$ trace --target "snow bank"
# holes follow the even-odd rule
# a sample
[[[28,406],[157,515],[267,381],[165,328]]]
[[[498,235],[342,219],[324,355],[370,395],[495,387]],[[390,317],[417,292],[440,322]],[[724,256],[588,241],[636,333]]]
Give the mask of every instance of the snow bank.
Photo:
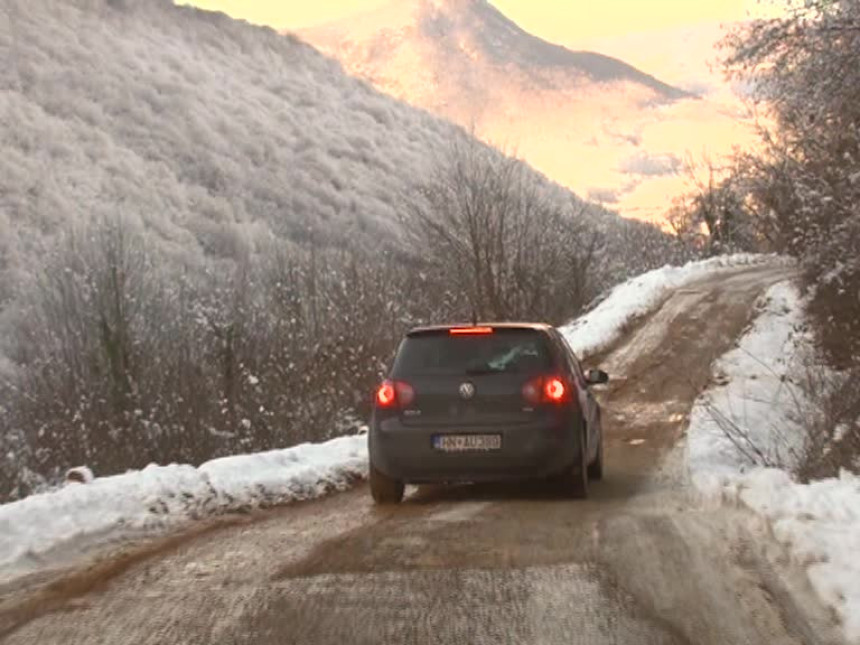
[[[689,263],[683,266],[666,266],[635,277],[609,291],[607,296],[590,312],[560,329],[576,353],[584,357],[603,350],[620,336],[626,324],[634,318],[654,311],[673,290],[716,271],[721,269],[777,262],[777,255],[738,254],[730,256],[724,256]]]
[[[849,643],[860,644],[860,478],[844,471],[840,477],[816,481],[806,485],[795,483],[785,471],[774,469],[758,469],[736,480],[727,486],[726,496],[737,500],[769,520],[775,538],[787,546],[794,560],[806,568],[808,577],[815,591],[826,605],[836,610],[841,619],[844,633]]]
[[[198,470],[217,493],[222,505],[229,508],[236,504],[258,506],[318,497],[331,490],[344,489],[355,477],[366,477],[368,460],[366,434],[337,439],[321,444],[304,444],[290,449],[256,454],[228,457],[204,463]]]
[[[698,399],[691,414],[687,445],[687,455],[692,483],[705,499],[746,506],[767,520],[776,539],[786,546],[793,559],[806,570],[810,582],[821,600],[839,614],[847,641],[860,645],[860,477],[850,474],[805,485],[794,482],[786,470],[756,466],[756,461],[791,467],[803,442],[803,432],[796,420],[805,403],[803,390],[792,383],[796,358],[811,350],[811,339],[804,331],[803,303],[796,289],[786,282],[772,287],[765,296],[760,315],[736,347],[721,358],[715,366],[715,385]],[[740,445],[747,455],[737,449],[720,426],[728,423],[744,429],[757,447],[758,454],[748,446]]]
[[[805,331],[803,304],[796,288],[787,281],[771,287],[760,303],[759,315],[737,346],[718,360],[714,367],[715,384],[697,400],[692,411],[687,449],[692,478],[700,492],[719,491],[724,481],[757,465],[793,467],[802,448],[803,431],[796,423],[804,406],[804,392],[796,383],[798,365],[811,347],[812,339]],[[727,426],[742,429],[750,439],[749,444],[735,437],[742,445],[736,446],[724,430]]]
[[[303,444],[290,449],[218,459],[205,463],[197,468],[188,465],[150,466],[142,470],[111,477],[96,478],[88,484],[70,483],[61,489],[0,506],[0,569],[25,559],[37,559],[40,554],[67,543],[108,535],[121,536],[123,532],[169,528],[189,520],[219,513],[317,497],[333,490],[345,489],[357,478],[366,477],[367,465],[366,435],[338,438],[322,444]]]

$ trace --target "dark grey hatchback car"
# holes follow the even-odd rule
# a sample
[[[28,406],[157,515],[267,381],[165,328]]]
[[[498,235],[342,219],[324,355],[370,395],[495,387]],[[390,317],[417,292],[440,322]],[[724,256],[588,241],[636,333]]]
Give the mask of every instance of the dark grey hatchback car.
[[[550,479],[571,497],[586,498],[589,479],[603,478],[603,439],[600,408],[589,386],[608,382],[608,374],[597,369],[584,373],[577,358],[561,334],[549,324],[502,324],[424,327],[409,331],[398,349],[389,377],[376,390],[369,439],[371,494],[377,503],[400,503],[406,484]]]

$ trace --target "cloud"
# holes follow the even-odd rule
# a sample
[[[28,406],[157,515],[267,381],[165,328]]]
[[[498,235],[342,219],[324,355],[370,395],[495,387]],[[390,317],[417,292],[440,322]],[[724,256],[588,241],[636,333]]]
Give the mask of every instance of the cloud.
[[[620,194],[618,190],[609,188],[589,188],[587,194],[588,200],[604,204],[617,204],[620,200]]]
[[[677,174],[682,165],[682,161],[674,155],[670,154],[654,155],[646,153],[639,153],[628,158],[621,163],[620,170],[625,174],[634,174],[650,176],[660,176]]]

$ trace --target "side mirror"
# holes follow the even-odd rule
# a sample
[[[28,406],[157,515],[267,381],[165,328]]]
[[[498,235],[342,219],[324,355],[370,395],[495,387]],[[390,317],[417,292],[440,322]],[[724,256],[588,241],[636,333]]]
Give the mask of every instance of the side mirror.
[[[609,383],[609,375],[605,371],[598,369],[591,369],[586,373],[585,378],[587,385],[601,385]]]

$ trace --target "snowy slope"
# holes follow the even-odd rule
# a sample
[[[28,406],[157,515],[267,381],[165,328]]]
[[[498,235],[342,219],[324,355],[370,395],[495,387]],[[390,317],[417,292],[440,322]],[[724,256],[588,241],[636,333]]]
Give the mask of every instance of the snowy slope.
[[[805,568],[811,584],[825,605],[833,608],[841,620],[844,634],[848,642],[854,645],[860,644],[860,532],[860,476],[843,471],[839,478],[831,478],[804,484],[797,483],[782,469],[758,469],[727,483],[725,494],[726,499],[738,501],[769,521],[774,537],[787,546],[794,561]]]
[[[344,489],[357,479],[365,477],[367,468],[366,435],[337,438],[324,444],[306,444],[285,450],[217,459],[195,468],[187,465],[150,466],[142,470],[111,477],[97,478],[86,484],[70,483],[58,490],[0,506],[0,579],[15,575],[33,564],[38,565],[40,555],[70,542],[83,542],[143,531],[163,530],[205,516],[317,497],[333,490]]]
[[[791,468],[803,443],[803,430],[797,419],[810,418],[802,412],[806,403],[803,389],[796,384],[798,358],[813,350],[812,339],[804,330],[803,302],[794,286],[784,283],[773,286],[763,300],[760,316],[734,349],[721,358],[715,367],[716,384],[699,398],[693,410],[688,432],[687,455],[692,482],[704,499],[733,504],[742,504],[769,521],[774,537],[786,546],[793,559],[806,569],[809,580],[821,599],[840,616],[846,638],[852,645],[860,642],[860,477],[844,471],[841,476],[800,485],[784,469],[760,467],[761,462]],[[758,452],[741,443],[745,455],[737,450],[720,426],[728,422],[748,432]]]
[[[796,418],[803,416],[804,394],[795,376],[813,341],[804,328],[803,304],[795,287],[787,282],[773,286],[761,301],[761,308],[755,322],[734,349],[719,359],[713,368],[717,384],[699,398],[691,414],[691,431],[688,444],[688,459],[696,485],[703,490],[718,484],[721,477],[748,470],[756,464],[793,468],[802,450],[802,431]],[[750,446],[740,445],[745,455],[739,452],[720,427],[727,422],[745,430],[750,435]]]
[[[335,52],[346,64],[369,77],[383,77],[391,73],[394,60],[423,55],[424,68],[408,70],[430,85],[442,85],[447,92],[466,89],[462,100],[477,99],[472,83],[500,68],[507,74],[529,75],[534,86],[566,81],[583,93],[596,90],[590,83],[612,84],[626,82],[649,89],[661,99],[690,98],[688,93],[665,83],[619,59],[589,51],[572,51],[559,45],[545,41],[525,31],[486,0],[398,0],[372,9],[367,13],[302,31],[300,35],[313,43],[319,42],[322,50]]]
[[[258,242],[270,234],[304,240],[314,232],[342,241],[355,232],[374,236],[397,225],[398,213],[394,197],[430,166],[433,157],[455,134],[455,127],[397,102],[344,75],[339,65],[296,40],[210,13],[175,6],[165,0],[136,0],[122,3],[81,0],[9,0],[2,9],[11,19],[0,21],[0,47],[5,61],[0,73],[4,117],[0,131],[4,154],[0,160],[0,232],[19,236],[24,249],[37,225],[49,230],[75,220],[117,210],[142,218],[162,240],[186,248],[228,254],[230,238],[241,233]]]
[[[486,142],[503,142],[548,176],[579,193],[611,205],[630,217],[664,223],[668,196],[686,192],[680,161],[705,149],[712,156],[730,155],[735,146],[754,145],[753,128],[745,109],[730,91],[696,98],[649,75],[678,65],[648,58],[654,48],[683,51],[682,60],[706,61],[713,56],[713,40],[691,44],[679,30],[660,34],[660,38],[640,39],[618,60],[599,46],[593,51],[572,51],[529,34],[499,11],[497,4],[486,0],[394,0],[376,3],[365,13],[298,32],[300,37],[341,61],[347,70],[389,93],[465,126]],[[708,72],[685,79],[692,87],[707,86]],[[629,55],[647,63],[641,70],[629,65]],[[580,40],[562,42],[578,50],[584,43]],[[695,36],[711,35],[700,30]]]
[[[75,222],[94,217],[122,215],[143,221],[154,242],[184,263],[194,264],[201,257],[234,258],[275,238],[341,245],[348,241],[368,246],[396,237],[401,219],[400,196],[412,189],[464,130],[382,94],[342,72],[341,66],[295,38],[164,0],[7,0],[0,11],[0,114],[0,304],[9,296],[5,279],[37,262],[44,238]],[[621,223],[617,217],[594,207],[587,217]],[[541,179],[558,200],[570,200],[570,194]]]

